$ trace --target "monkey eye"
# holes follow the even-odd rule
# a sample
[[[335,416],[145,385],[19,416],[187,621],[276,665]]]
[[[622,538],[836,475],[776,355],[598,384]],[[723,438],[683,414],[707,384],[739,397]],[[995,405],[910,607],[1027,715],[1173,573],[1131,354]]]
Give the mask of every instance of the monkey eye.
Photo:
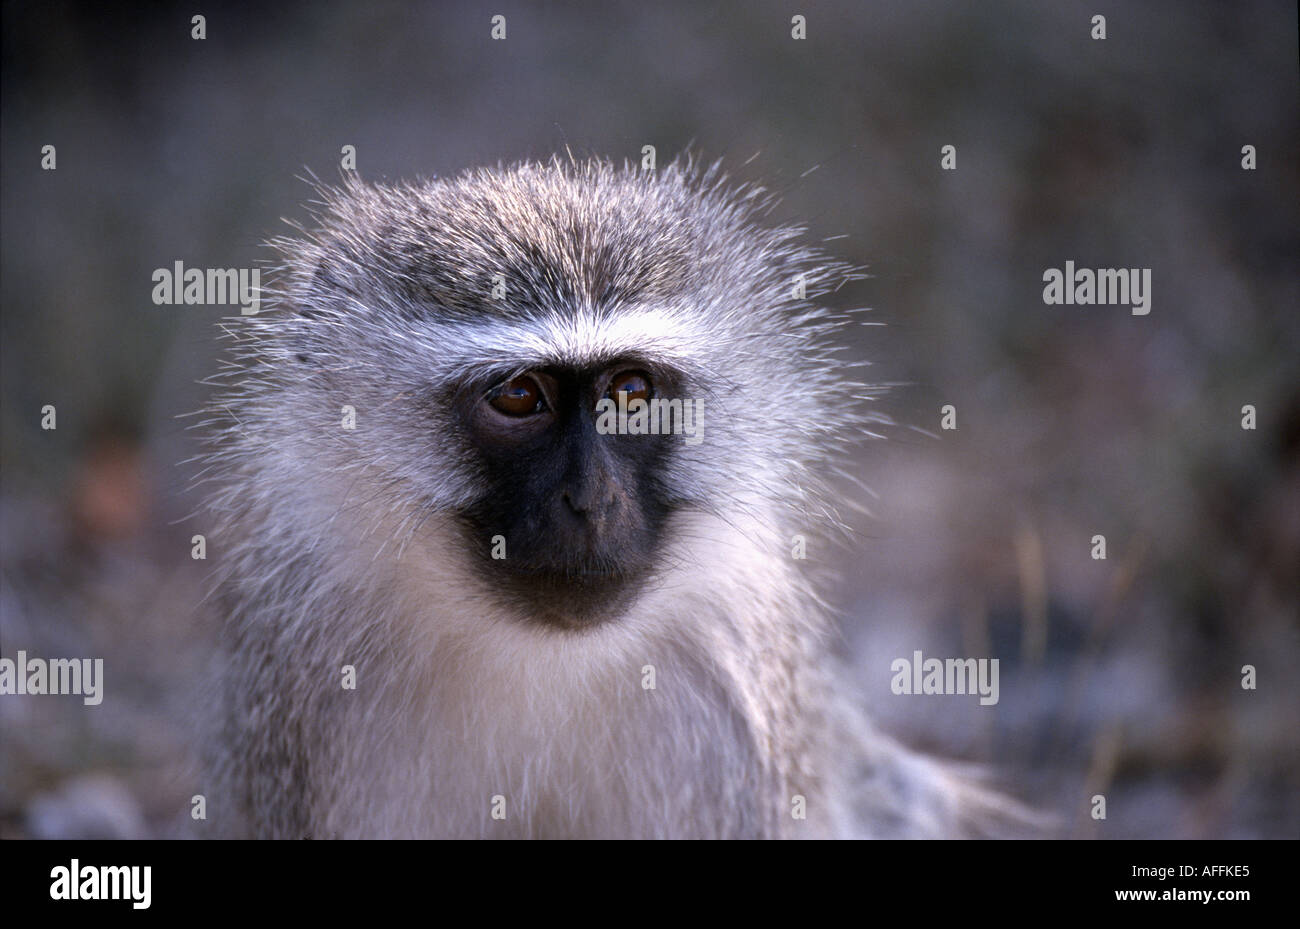
[[[489,401],[496,410],[508,416],[517,417],[530,416],[543,411],[546,407],[542,390],[536,379],[529,375],[521,375],[500,386],[489,395]]]
[[[642,371],[630,370],[616,375],[610,382],[608,393],[611,398],[620,393],[627,394],[626,403],[630,404],[633,400],[641,400],[648,401],[653,393],[653,387],[649,376]]]

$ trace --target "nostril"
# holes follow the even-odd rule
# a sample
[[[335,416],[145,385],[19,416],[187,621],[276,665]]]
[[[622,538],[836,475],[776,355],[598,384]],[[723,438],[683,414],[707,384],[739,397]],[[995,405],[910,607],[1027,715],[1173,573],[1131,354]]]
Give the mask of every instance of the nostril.
[[[563,501],[571,512],[580,515],[584,514],[587,508],[586,502],[575,499],[575,497],[570,491],[566,490],[562,492]]]

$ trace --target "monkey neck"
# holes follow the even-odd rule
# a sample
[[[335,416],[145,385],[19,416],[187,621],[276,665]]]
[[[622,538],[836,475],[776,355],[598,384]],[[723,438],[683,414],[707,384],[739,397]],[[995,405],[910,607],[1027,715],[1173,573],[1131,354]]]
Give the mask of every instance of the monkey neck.
[[[317,582],[279,623],[309,632],[316,670],[309,702],[293,710],[307,722],[309,817],[318,833],[351,835],[598,836],[785,835],[816,831],[815,808],[806,821],[791,816],[799,797],[812,807],[821,793],[822,698],[813,655],[821,636],[821,614],[769,526],[751,516],[742,524],[694,514],[680,517],[670,537],[687,540],[665,560],[690,569],[669,569],[621,616],[578,634],[537,625],[499,605],[466,564],[447,557],[456,548],[450,527],[433,520],[400,550],[382,543],[391,535],[353,516],[335,516],[331,534],[310,548]],[[356,668],[356,690],[340,689],[339,667]]]

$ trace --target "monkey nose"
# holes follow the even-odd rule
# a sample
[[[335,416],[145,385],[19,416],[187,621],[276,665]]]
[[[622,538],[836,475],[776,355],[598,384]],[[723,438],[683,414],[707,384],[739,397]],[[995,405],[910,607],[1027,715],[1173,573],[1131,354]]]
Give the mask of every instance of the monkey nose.
[[[567,522],[578,521],[587,529],[599,532],[604,528],[614,504],[613,495],[606,489],[599,486],[597,482],[588,482],[584,484],[566,487],[561,492],[560,508],[562,517],[568,517]]]
[[[589,488],[581,489],[565,489],[562,493],[562,499],[566,509],[571,513],[586,520],[596,522],[603,520],[604,515],[609,506],[602,496]]]
[[[589,503],[586,499],[579,500],[577,494],[567,489],[562,492],[562,497],[563,501],[573,513],[580,515],[584,513],[588,507]]]
[[[602,500],[608,496],[607,483],[604,477],[597,469],[587,468],[568,474],[560,483],[560,495],[564,508],[574,514],[588,516],[600,508]]]

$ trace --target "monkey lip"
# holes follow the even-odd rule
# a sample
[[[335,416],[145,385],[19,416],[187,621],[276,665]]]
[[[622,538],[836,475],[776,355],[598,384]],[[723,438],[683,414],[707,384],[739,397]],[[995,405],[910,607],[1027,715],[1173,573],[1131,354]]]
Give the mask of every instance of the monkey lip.
[[[606,567],[567,566],[562,568],[546,568],[519,571],[516,576],[525,583],[536,587],[539,592],[566,595],[576,595],[586,591],[594,593],[603,593],[627,583],[635,577],[634,573],[625,570]]]
[[[505,582],[498,588],[519,611],[534,621],[550,627],[565,630],[590,629],[614,619],[624,611],[631,601],[644,572],[602,565],[582,564],[518,567],[498,579]]]
[[[616,559],[617,548],[607,547],[602,551],[596,551],[590,544],[579,548],[557,546],[533,558],[494,562],[494,566],[526,583],[559,590],[572,586],[620,584],[637,578],[642,572],[642,557],[627,557]]]
[[[626,578],[625,572],[608,568],[581,568],[565,571],[563,577],[584,580],[605,580],[617,582]]]
[[[477,544],[476,573],[499,602],[530,621],[555,628],[588,628],[621,615],[644,587],[647,579],[655,570],[659,545],[654,526],[630,519],[599,527],[582,522],[544,521],[519,527],[475,521],[471,513],[465,524],[473,542],[499,535],[515,540],[505,558],[493,558],[489,548]]]

